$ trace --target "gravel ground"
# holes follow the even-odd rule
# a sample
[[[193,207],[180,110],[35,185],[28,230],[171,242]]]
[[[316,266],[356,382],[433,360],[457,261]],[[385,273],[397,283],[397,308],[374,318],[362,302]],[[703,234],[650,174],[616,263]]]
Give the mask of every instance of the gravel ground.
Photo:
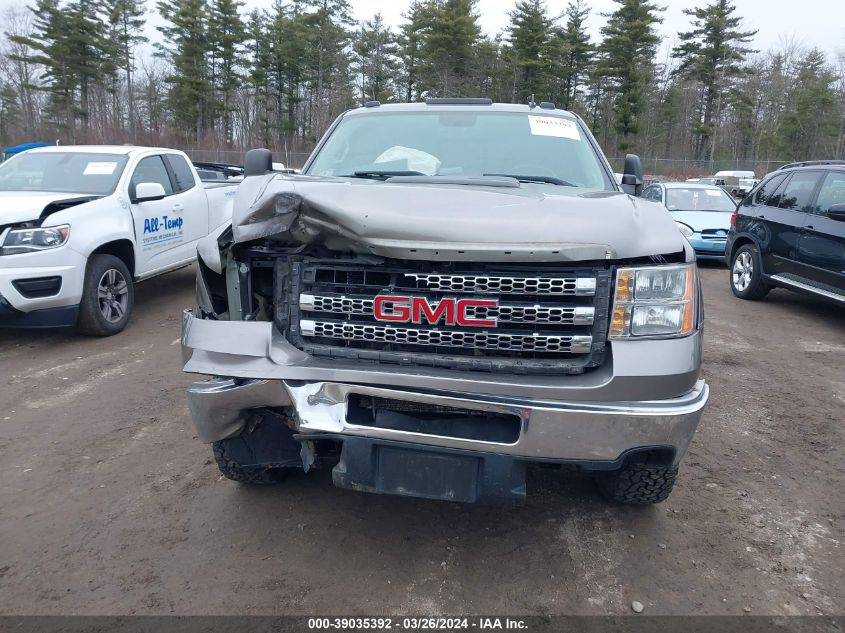
[[[193,271],[189,268],[139,285],[134,319],[126,333],[107,339],[84,338],[68,332],[0,331],[0,536],[0,614],[371,614],[376,613],[627,614],[637,600],[648,614],[842,614],[845,603],[845,453],[843,449],[845,329],[843,310],[784,291],[774,291],[764,302],[743,302],[731,296],[724,267],[703,267],[707,315],[705,375],[711,386],[711,400],[671,498],[657,507],[635,508],[610,505],[598,497],[589,478],[547,469],[531,470],[527,505],[513,510],[360,494],[332,487],[329,471],[296,476],[277,487],[251,489],[220,478],[208,447],[197,440],[185,405],[184,389],[193,378],[181,372],[179,340],[180,310],[192,303]]]

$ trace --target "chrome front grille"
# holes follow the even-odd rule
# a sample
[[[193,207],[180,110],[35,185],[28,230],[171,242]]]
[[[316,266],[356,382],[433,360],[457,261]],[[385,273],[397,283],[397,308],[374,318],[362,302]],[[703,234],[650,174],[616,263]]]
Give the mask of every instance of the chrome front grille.
[[[292,343],[311,355],[385,364],[434,366],[453,369],[495,372],[556,374],[582,372],[599,365],[604,356],[608,320],[611,270],[604,266],[574,268],[570,266],[502,264],[481,265],[391,261],[320,259],[291,257],[275,265],[276,323]],[[397,298],[421,309],[412,316],[397,319]],[[390,305],[381,304],[382,320],[376,319],[376,298],[381,295]],[[474,301],[491,303],[495,299],[496,305],[473,305]]]
[[[300,322],[300,331],[303,336],[338,339],[428,346],[469,348],[488,350],[583,353],[591,351],[592,335],[568,335],[510,334],[486,332],[463,332],[459,331],[357,324],[353,323],[316,321],[303,318]]]
[[[591,325],[594,320],[595,310],[594,306],[549,306],[515,303],[490,307],[472,306],[466,312],[472,319],[497,319],[499,323],[524,323],[574,325]],[[299,308],[305,312],[324,312],[337,314],[374,316],[374,299],[353,296],[335,295],[331,296],[323,295],[318,296],[302,293],[299,297]]]
[[[465,292],[529,295],[566,295],[589,296],[595,293],[596,279],[586,277],[558,277],[554,278],[477,275],[432,274],[407,273],[405,276],[417,282],[417,288],[447,292]]]

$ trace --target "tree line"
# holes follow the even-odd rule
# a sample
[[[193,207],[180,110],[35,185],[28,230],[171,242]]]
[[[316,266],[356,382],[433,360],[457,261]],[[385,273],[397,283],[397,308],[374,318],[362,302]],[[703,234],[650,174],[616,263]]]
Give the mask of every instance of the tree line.
[[[542,0],[516,0],[503,31],[490,37],[480,29],[477,0],[411,0],[398,27],[389,26],[379,14],[356,24],[349,0],[275,0],[271,8],[245,11],[241,0],[159,0],[153,7],[142,0],[34,0],[33,6],[12,8],[2,18],[6,33],[0,44],[0,144],[58,138],[64,143],[137,143],[238,150],[258,145],[290,151],[308,151],[339,112],[371,100],[387,103],[441,96],[481,96],[504,102],[551,101],[582,116],[610,156],[627,151],[665,158],[738,161],[845,158],[845,58],[830,59],[822,51],[788,42],[764,54],[750,47],[756,32],[742,19],[731,0],[713,0],[685,10],[689,27],[664,47],[658,34],[662,7],[650,0],[615,0],[613,11],[596,16],[584,0],[572,0],[563,13],[552,15]],[[149,43],[144,25],[154,11],[160,16],[156,37]],[[602,19],[598,42],[589,36],[590,21]]]

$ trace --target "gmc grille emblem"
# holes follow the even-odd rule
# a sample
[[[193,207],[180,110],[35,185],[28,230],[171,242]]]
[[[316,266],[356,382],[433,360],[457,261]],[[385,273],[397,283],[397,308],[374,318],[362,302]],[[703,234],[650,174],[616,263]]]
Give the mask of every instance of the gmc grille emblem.
[[[378,321],[421,324],[425,322],[431,325],[443,324],[470,327],[497,327],[497,317],[476,318],[467,313],[469,308],[498,308],[498,300],[444,298],[430,303],[425,297],[390,295],[377,295],[374,300],[374,318]]]

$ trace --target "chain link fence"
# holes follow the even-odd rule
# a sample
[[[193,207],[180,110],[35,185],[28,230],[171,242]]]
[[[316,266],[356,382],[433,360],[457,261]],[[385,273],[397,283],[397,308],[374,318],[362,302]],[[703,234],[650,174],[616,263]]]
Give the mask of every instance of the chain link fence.
[[[728,170],[742,170],[753,171],[757,179],[791,161],[732,160],[704,160],[651,158],[642,158],[644,174],[662,178],[679,180],[692,177],[710,176],[719,171]],[[195,149],[184,150],[193,161],[224,163],[242,165],[245,151],[235,150]],[[304,164],[311,153],[299,151],[294,152],[271,148],[275,162],[282,162],[286,167],[300,169]],[[614,171],[622,173],[624,165],[624,157],[615,157],[609,159]]]
[[[669,179],[683,179],[693,177],[711,176],[720,171],[753,171],[756,177],[760,178],[765,175],[792,161],[746,160],[727,159],[711,161],[707,160],[648,158],[643,158],[642,161],[644,174]],[[624,164],[624,157],[609,158],[614,171],[622,173]]]
[[[186,149],[185,152],[192,161],[199,162],[225,163],[227,164],[242,165],[245,153],[245,151],[233,150],[197,149]],[[288,152],[278,149],[271,149],[274,161],[283,163],[285,167],[298,169],[302,167],[310,154],[310,152]]]

